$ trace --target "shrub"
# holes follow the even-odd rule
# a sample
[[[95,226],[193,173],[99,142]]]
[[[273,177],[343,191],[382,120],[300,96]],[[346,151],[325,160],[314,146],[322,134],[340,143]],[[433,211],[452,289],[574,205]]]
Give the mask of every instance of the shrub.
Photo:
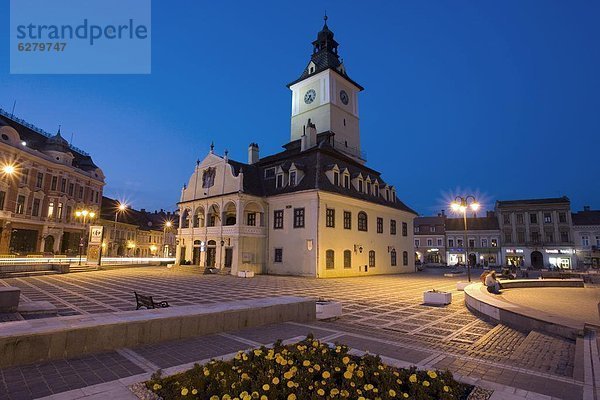
[[[257,399],[261,400],[280,399],[287,400],[360,399],[385,400],[389,399],[442,400],[465,399],[473,387],[455,381],[450,372],[430,371],[420,371],[415,368],[401,369],[384,365],[378,356],[366,355],[359,357],[348,354],[348,347],[343,345],[330,347],[309,336],[305,340],[291,345],[283,346],[279,340],[272,348],[263,347],[246,352],[240,352],[230,361],[211,361],[204,365],[196,365],[190,370],[180,374],[164,378],[156,375],[146,383],[147,388],[164,399],[251,400]]]

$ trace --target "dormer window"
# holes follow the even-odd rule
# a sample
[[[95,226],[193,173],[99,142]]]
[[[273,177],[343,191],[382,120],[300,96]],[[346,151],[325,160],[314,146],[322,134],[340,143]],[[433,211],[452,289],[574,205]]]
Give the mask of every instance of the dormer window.
[[[281,173],[276,175],[276,188],[280,188],[283,187],[283,173]]]
[[[366,185],[366,190],[367,194],[370,194],[371,192],[371,182],[367,182]]]
[[[335,186],[339,186],[339,174],[338,172],[334,172],[334,176],[333,174],[334,180],[334,184]]]
[[[349,189],[350,185],[350,178],[349,174],[344,174],[344,188]]]
[[[379,197],[379,187],[376,183],[374,186],[374,195],[377,197]]]
[[[296,171],[290,171],[289,176],[289,186],[293,186],[292,187],[296,185]]]
[[[359,192],[363,192],[363,182],[364,181],[360,180],[358,182],[358,190]]]

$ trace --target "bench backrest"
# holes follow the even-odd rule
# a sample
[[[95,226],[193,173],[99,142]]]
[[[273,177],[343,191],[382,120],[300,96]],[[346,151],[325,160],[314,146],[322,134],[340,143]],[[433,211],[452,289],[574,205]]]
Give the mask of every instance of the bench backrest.
[[[153,308],[154,304],[152,296],[147,296],[139,294],[136,292],[134,292],[136,297],[136,301],[141,304],[148,307],[148,306]]]

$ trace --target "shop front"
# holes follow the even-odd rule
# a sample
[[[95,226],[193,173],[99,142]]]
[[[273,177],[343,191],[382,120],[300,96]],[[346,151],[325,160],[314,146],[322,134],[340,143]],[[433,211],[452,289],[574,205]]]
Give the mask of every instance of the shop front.
[[[573,259],[574,253],[573,249],[567,248],[561,249],[545,249],[545,258],[547,258],[547,263],[546,265],[552,268],[569,269],[573,269]]]
[[[427,249],[425,256],[425,263],[428,264],[439,264],[443,263],[443,258],[438,248]]]
[[[465,253],[464,249],[458,248],[452,248],[448,250],[447,254],[448,266],[461,265],[466,266]]]
[[[518,248],[506,248],[505,251],[505,265],[509,266],[520,267],[525,266],[525,250]]]

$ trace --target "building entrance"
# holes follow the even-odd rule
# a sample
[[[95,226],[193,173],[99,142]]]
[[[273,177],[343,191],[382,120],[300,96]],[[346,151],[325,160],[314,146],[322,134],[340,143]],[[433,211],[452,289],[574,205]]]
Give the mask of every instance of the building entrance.
[[[536,269],[540,269],[543,268],[543,257],[542,253],[538,251],[535,251],[531,253],[531,263],[532,267]]]
[[[206,266],[209,267],[215,267],[216,261],[216,242],[213,240],[208,241],[208,242],[206,258]]]
[[[224,267],[229,268],[231,268],[232,264],[233,254],[233,249],[231,248],[226,248],[225,251],[225,260]]]

